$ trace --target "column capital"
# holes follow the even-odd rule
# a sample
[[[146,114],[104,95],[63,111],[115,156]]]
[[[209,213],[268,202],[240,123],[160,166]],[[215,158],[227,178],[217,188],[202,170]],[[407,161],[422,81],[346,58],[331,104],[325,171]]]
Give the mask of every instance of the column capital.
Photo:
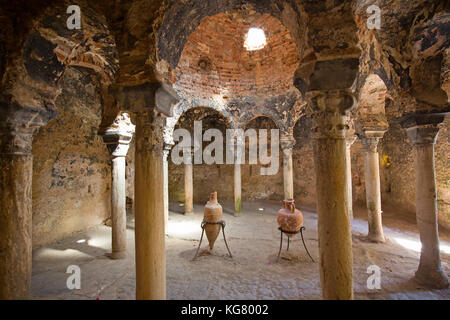
[[[361,139],[363,147],[365,151],[370,152],[376,153],[378,150],[377,150],[380,139],[382,138],[387,130],[383,128],[372,128],[368,129],[364,128],[362,133],[358,133],[359,138]]]
[[[434,144],[437,138],[439,130],[439,124],[444,121],[446,115],[442,114],[415,114],[413,115],[409,115],[400,119],[400,122],[403,128],[405,128],[407,134],[411,144],[417,145],[428,144]]]
[[[161,114],[154,110],[149,111],[144,111],[136,113],[136,120],[138,124],[139,130],[135,133],[138,135],[137,138],[136,147],[138,151],[149,150],[155,155],[159,156],[163,156],[164,150],[164,133],[165,117]]]
[[[4,128],[0,128],[0,154],[5,155],[28,156],[32,155],[32,144],[33,136],[37,130],[33,128],[16,128],[12,129]]]
[[[308,93],[308,108],[313,120],[313,130],[316,139],[345,139],[346,133],[349,129],[348,120],[349,116],[348,111],[353,107],[355,102],[353,94],[350,90],[330,90],[328,91],[312,91]]]
[[[166,160],[170,152],[174,145],[174,143],[164,143],[163,150],[163,156],[164,156]]]
[[[280,138],[280,143],[282,150],[288,149],[292,149],[295,146],[296,142],[296,141],[293,135],[282,135]]]
[[[128,113],[123,113],[117,116],[113,124],[106,129],[101,135],[112,157],[125,157],[127,154],[131,140],[135,131],[135,126],[131,122],[130,117]]]
[[[22,105],[12,101],[10,96],[0,95],[0,112],[2,115],[2,121],[0,125],[0,154],[9,155],[19,155],[26,156],[31,155],[33,135],[37,133],[41,127],[45,126],[49,121],[56,118],[56,108],[52,102],[45,102],[45,108]]]

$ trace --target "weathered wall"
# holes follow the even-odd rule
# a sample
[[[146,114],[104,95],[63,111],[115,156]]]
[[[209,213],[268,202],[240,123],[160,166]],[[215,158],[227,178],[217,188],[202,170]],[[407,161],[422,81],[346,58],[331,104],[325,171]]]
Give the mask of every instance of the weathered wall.
[[[100,97],[90,75],[84,75],[77,70],[69,69],[65,74],[62,80],[64,89],[56,102],[58,113],[57,119],[51,122],[34,138],[33,149],[33,245],[38,246],[48,243],[89,227],[100,224],[109,216],[110,208],[110,158],[106,147],[97,133],[101,117],[101,110]]]
[[[264,176],[261,174],[260,170],[262,166],[258,160],[258,164],[254,165],[247,164],[242,166],[241,172],[242,176],[242,196],[244,201],[264,199],[275,200],[281,201],[284,197],[283,182],[282,155],[281,149],[279,152],[280,155],[278,159],[278,170],[277,174]],[[267,130],[267,149],[270,155],[271,145],[271,136],[270,129],[277,129],[277,127],[273,120],[267,117],[257,117],[249,122],[246,127],[246,129],[255,129],[259,135],[260,129]],[[248,140],[247,142],[247,162],[248,164]],[[259,151],[259,144],[258,146],[258,153]]]
[[[311,133],[312,123],[311,118],[303,117],[296,123],[294,130],[294,136],[296,143],[294,146],[293,155],[294,181],[294,194],[297,205],[302,205],[310,207],[315,207],[316,195],[316,189],[315,172],[313,150],[312,131]]]
[[[382,193],[383,201],[396,207],[414,216],[415,214],[415,178],[414,161],[415,153],[407,138],[405,131],[399,125],[394,123],[390,123],[390,127],[382,141],[383,145],[381,156],[389,161],[389,165],[385,164],[381,166],[382,183]],[[450,137],[450,120],[448,116],[442,124],[435,148],[436,173],[439,220],[440,225],[449,229],[450,227],[450,155],[449,151],[450,147],[449,141]]]

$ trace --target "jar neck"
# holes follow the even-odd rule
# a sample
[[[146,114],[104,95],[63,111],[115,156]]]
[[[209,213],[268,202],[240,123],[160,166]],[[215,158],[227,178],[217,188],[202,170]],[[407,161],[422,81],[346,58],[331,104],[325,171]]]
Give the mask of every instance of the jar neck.
[[[210,197],[209,201],[212,202],[217,202],[217,192],[212,192],[214,193],[210,193]]]
[[[293,199],[290,199],[282,201],[284,202],[284,207],[285,209],[290,211],[291,212],[295,212],[295,201]]]

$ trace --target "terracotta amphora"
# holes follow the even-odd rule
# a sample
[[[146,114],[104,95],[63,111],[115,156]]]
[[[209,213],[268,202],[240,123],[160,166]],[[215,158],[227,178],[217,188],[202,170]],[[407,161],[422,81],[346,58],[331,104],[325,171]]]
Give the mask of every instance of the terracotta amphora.
[[[283,201],[283,208],[278,211],[277,218],[278,225],[280,226],[283,231],[292,232],[299,232],[303,224],[303,216],[300,210],[295,208],[295,199],[288,199]],[[295,236],[295,233],[284,233],[289,237]]]
[[[204,217],[203,221],[205,222],[216,223],[222,220],[222,206],[218,203],[217,198],[217,192],[210,193],[210,198],[204,208]],[[205,229],[206,235],[208,239],[210,248],[212,250],[215,242],[219,234],[221,226],[220,224],[206,224]]]

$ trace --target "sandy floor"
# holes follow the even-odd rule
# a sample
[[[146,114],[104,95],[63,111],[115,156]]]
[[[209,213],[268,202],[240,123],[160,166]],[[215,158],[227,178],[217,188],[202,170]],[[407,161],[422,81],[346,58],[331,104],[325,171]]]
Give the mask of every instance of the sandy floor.
[[[285,240],[281,260],[276,262],[280,237],[276,222],[276,214],[279,204],[268,202],[255,203],[244,203],[243,216],[238,218],[231,216],[229,207],[225,207],[226,234],[233,258],[228,256],[221,234],[212,253],[207,250],[207,239],[203,241],[200,257],[192,262],[201,233],[202,206],[195,206],[195,216],[186,217],[176,212],[178,208],[173,205],[166,239],[167,257],[167,299],[321,299],[318,258],[317,221],[316,214],[303,210],[306,230],[305,235],[306,244],[316,262],[311,262],[304,249],[299,235],[292,239],[287,253]],[[129,255],[126,260],[111,260],[106,256],[110,249],[110,227],[101,226],[34,251],[33,258],[32,297],[36,299],[135,299],[134,248],[134,221],[130,218],[128,231]],[[373,244],[366,242],[367,222],[357,217],[352,223],[353,234],[354,280],[355,299],[450,299],[450,289],[440,290],[427,290],[416,285],[411,279],[418,265],[420,246],[418,234],[407,229],[401,230],[386,226],[384,230],[388,241],[384,244]],[[66,281],[69,276],[66,272],[68,265],[78,265],[81,270],[81,290],[67,290]],[[381,290],[369,290],[366,285],[368,277],[367,268],[372,265],[381,267]],[[444,272],[450,276],[450,242],[441,241],[441,254]]]

